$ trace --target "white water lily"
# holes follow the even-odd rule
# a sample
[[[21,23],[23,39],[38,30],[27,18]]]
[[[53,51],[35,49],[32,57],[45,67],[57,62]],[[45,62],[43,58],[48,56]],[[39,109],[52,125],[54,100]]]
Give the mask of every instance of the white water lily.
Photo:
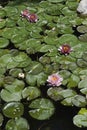
[[[82,14],[85,15],[87,15],[87,0],[81,0],[77,8],[77,11]]]

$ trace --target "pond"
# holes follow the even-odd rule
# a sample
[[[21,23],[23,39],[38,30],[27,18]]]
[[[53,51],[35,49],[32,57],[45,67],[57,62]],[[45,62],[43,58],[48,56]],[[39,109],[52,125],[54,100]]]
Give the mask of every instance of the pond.
[[[0,124],[1,130],[69,130],[86,130],[87,128],[87,15],[82,15],[77,13],[77,9],[79,2],[78,0],[25,0],[10,0],[6,1],[1,0],[0,3],[0,66]]]

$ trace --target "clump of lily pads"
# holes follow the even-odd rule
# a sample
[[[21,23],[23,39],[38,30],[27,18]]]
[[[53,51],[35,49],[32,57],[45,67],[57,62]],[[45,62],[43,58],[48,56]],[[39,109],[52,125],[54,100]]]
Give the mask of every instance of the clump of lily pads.
[[[78,127],[87,127],[87,118],[86,116],[87,112],[86,108],[87,104],[87,51],[87,18],[80,17],[77,12],[78,1],[74,0],[70,1],[71,0],[48,0],[36,2],[27,0],[26,2],[22,0],[20,4],[17,0],[11,1],[5,6],[0,8],[0,106],[1,110],[0,117],[0,127],[7,130],[13,129],[14,130],[27,130],[32,129],[32,125],[30,123],[28,119],[45,120],[49,120],[55,112],[56,107],[54,102],[58,102],[63,105],[68,107],[69,106],[73,107],[74,106],[80,109],[78,113],[73,118],[73,123]],[[27,107],[27,110],[24,109]],[[25,112],[27,113],[25,116]]]

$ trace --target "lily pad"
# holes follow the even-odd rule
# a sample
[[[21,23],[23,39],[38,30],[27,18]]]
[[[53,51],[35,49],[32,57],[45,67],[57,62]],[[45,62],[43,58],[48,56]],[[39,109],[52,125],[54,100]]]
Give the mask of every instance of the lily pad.
[[[61,90],[62,92],[62,88],[56,88],[58,87],[52,88],[52,87],[47,90],[47,95],[52,99],[55,101],[58,101],[63,99],[63,97],[64,96],[60,95]]]
[[[0,38],[0,48],[4,48],[8,46],[9,44],[9,40],[4,38]]]
[[[9,102],[11,103],[7,103],[4,107],[3,110],[3,114],[7,117],[11,118],[20,117],[22,114],[23,116],[24,108],[24,107],[22,103],[18,102]]]
[[[86,33],[87,31],[87,27],[83,25],[77,27],[77,31],[81,33]]]
[[[73,105],[75,105],[77,107],[85,107],[87,105],[86,98],[84,96],[80,95],[74,95],[76,96],[72,97],[72,101]]]
[[[2,98],[5,102],[16,101],[20,101],[22,99],[22,95],[20,94],[22,94],[22,90],[24,87],[24,82],[16,79],[12,84],[7,84],[9,85],[5,84],[5,89],[2,89],[1,92],[1,100]]]
[[[4,19],[0,19],[0,29],[4,28],[6,25],[6,21]]]
[[[48,99],[42,98],[38,98],[40,99],[37,99],[31,102],[31,105],[30,103],[29,108],[33,109],[31,110],[29,110],[29,114],[34,118],[39,120],[43,120],[48,119],[53,115],[55,109],[53,103]]]
[[[69,44],[71,46],[77,45],[78,39],[77,41],[77,37],[71,34],[66,34],[62,35],[59,39],[59,43],[62,44]]]
[[[79,115],[81,114],[74,116],[73,121],[74,125],[76,125],[76,126],[81,128],[82,127],[87,127],[87,116],[85,115]]]
[[[53,0],[55,1],[51,0],[47,0],[50,2],[55,3],[64,2],[66,0]]]
[[[4,9],[0,9],[0,18],[4,18],[6,15],[6,13]]]
[[[4,118],[3,120],[3,116],[0,112],[0,125],[1,127],[3,122]]]
[[[23,98],[27,98],[27,100],[31,100],[36,98],[40,96],[41,94],[40,90],[36,87],[30,86],[28,87],[26,87],[22,92],[22,94]]]
[[[21,118],[17,118],[8,120],[8,121],[5,128],[6,128],[6,130],[12,129],[13,130],[29,130],[30,128],[30,127],[27,120],[25,118],[19,117]]]
[[[78,88],[87,88],[87,78],[86,78],[82,80],[81,80],[78,85]]]

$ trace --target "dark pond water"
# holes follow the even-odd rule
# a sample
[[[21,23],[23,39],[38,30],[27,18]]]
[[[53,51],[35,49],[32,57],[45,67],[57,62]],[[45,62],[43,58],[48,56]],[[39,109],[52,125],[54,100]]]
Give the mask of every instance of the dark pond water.
[[[73,125],[73,123],[72,119],[75,115],[75,113],[76,115],[78,111],[79,109],[80,108],[72,107],[74,108],[70,107],[65,107],[57,103],[56,105],[57,105],[55,113],[51,119],[50,120],[40,121],[29,119],[30,125],[31,123],[31,129],[29,130],[87,130],[87,128],[79,128]]]

